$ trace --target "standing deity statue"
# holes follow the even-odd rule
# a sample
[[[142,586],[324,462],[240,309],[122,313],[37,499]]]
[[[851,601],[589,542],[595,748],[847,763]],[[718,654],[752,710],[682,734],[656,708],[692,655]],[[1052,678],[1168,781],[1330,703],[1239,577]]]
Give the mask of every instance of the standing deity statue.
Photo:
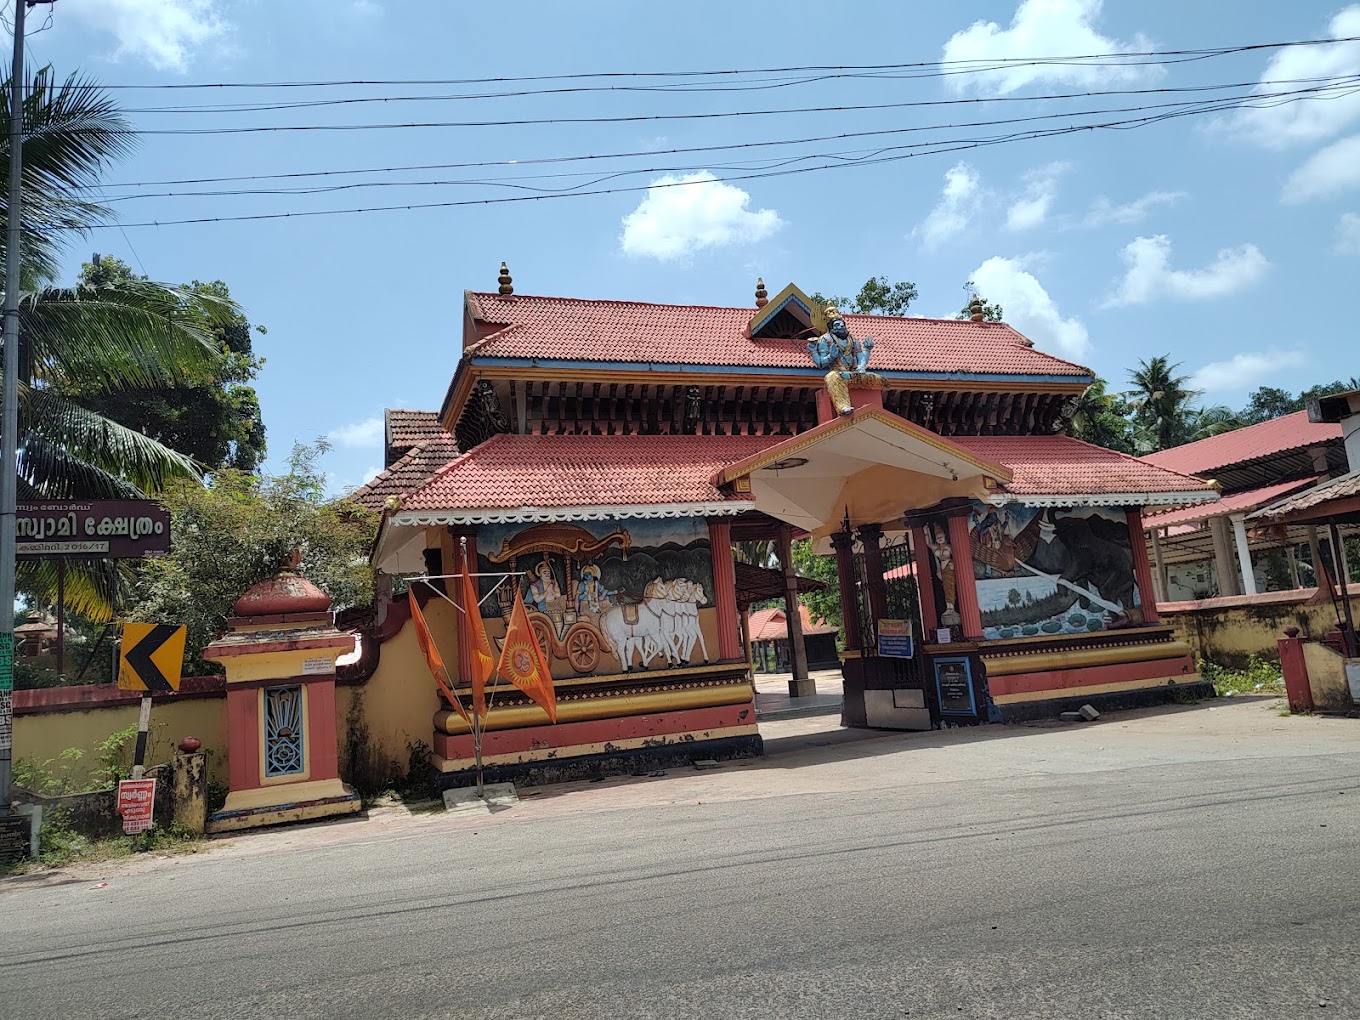
[[[871,337],[857,338],[850,333],[842,315],[834,305],[827,305],[824,315],[828,324],[827,332],[807,343],[807,350],[815,366],[827,371],[825,382],[833,404],[839,414],[849,414],[852,409],[849,393],[850,383],[865,386],[881,386],[881,378],[867,371],[867,364],[874,345]]]

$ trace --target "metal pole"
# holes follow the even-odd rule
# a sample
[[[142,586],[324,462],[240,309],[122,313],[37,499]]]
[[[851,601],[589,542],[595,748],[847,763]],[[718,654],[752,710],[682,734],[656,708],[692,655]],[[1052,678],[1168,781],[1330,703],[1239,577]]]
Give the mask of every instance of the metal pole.
[[[65,659],[64,655],[65,621],[64,601],[65,597],[65,579],[66,571],[64,558],[57,560],[57,637],[56,660],[58,676],[64,678],[64,669]]]
[[[21,185],[22,181],[24,20],[27,0],[15,0],[13,23],[13,50],[9,103],[9,167],[3,315],[2,393],[0,397],[0,815],[10,814],[12,771],[12,710],[17,496],[17,463],[20,267],[22,231]]]

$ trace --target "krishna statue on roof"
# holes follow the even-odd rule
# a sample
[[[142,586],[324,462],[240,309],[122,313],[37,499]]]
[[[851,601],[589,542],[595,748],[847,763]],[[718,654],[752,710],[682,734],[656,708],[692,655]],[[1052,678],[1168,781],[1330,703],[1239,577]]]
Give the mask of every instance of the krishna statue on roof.
[[[827,331],[806,344],[809,355],[816,367],[827,370],[825,383],[833,404],[839,414],[850,414],[852,407],[849,390],[851,385],[869,388],[882,387],[882,377],[867,371],[867,365],[874,346],[872,337],[856,338],[850,333],[842,315],[834,305],[828,305],[824,313],[828,326]]]

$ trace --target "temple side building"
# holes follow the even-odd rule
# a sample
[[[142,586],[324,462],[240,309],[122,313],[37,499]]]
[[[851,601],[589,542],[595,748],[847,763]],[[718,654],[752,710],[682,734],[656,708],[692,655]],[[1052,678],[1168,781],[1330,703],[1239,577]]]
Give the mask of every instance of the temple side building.
[[[512,687],[498,687],[486,727],[483,757],[499,774],[550,777],[672,756],[716,758],[759,753],[749,648],[742,610],[753,598],[732,553],[736,541],[775,541],[783,568],[763,579],[783,586],[791,631],[801,623],[788,545],[802,536],[836,560],[844,622],[845,725],[918,729],[1026,717],[1087,701],[1132,705],[1201,683],[1188,651],[1158,619],[1141,517],[1146,508],[1211,503],[1218,495],[1204,480],[1080,442],[1064,433],[1091,371],[1043,352],[1005,323],[955,320],[842,315],[791,285],[772,298],[758,283],[754,307],[689,306],[520,295],[503,268],[498,293],[465,293],[457,365],[437,416],[401,420],[404,445],[389,449],[389,468],[357,495],[383,513],[373,562],[422,604],[457,601],[451,577],[475,573],[481,606],[427,614],[443,654],[464,684],[471,673],[468,625],[476,613],[497,646],[519,590],[558,687],[558,724]],[[473,752],[467,724],[446,705],[431,720],[434,762],[450,785],[467,781]],[[794,693],[810,693],[801,635],[792,633]],[[387,611],[382,632],[398,642],[409,628],[400,595]]]

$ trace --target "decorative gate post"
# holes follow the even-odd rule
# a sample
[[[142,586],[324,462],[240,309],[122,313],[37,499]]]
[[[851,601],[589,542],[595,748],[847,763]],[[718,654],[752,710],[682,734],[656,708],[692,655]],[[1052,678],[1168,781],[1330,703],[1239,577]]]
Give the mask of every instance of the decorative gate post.
[[[353,637],[333,627],[329,597],[304,577],[284,572],[251,587],[232,607],[238,616],[228,621],[230,631],[204,649],[204,658],[222,663],[226,670],[230,791],[223,809],[208,818],[207,831],[218,832],[359,812],[360,798],[339,780],[335,700],[335,660],[353,647]]]

